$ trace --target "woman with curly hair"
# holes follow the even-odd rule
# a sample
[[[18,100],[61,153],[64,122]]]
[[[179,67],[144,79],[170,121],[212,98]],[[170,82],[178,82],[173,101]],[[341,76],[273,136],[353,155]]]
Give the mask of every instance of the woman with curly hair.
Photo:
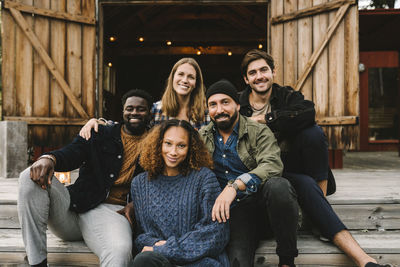
[[[165,90],[161,100],[153,104],[152,112],[155,124],[159,124],[163,121],[173,118],[189,121],[194,128],[198,130],[203,126],[211,122],[206,108],[205,95],[205,87],[203,83],[203,76],[199,65],[194,58],[183,58],[176,62],[171,71],[167,80]]]
[[[213,222],[211,216],[212,207],[221,190],[215,175],[210,169],[212,165],[212,160],[198,133],[187,121],[174,119],[164,122],[153,129],[142,142],[140,163],[145,171],[134,178],[131,187],[131,194],[135,210],[135,215],[137,227],[135,245],[140,253],[134,258],[134,266],[230,266],[224,250],[229,238],[228,224],[224,223]]]

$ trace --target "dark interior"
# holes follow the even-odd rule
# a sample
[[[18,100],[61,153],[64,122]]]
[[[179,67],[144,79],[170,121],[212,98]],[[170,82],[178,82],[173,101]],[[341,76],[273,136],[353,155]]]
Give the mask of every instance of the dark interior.
[[[243,89],[244,83],[240,73],[240,63],[244,54],[249,50],[257,47],[261,44],[265,50],[267,31],[267,5],[263,3],[248,5],[111,5],[103,5],[103,18],[104,40],[103,58],[105,72],[108,67],[108,62],[112,64],[112,70],[115,74],[115,92],[105,90],[103,94],[104,98],[103,112],[105,117],[117,120],[121,118],[121,108],[120,97],[129,89],[138,88],[147,90],[151,93],[155,100],[159,100],[164,90],[165,83],[172,68],[176,61],[183,57],[194,57],[202,69],[204,81],[207,86],[220,79],[225,78],[233,82],[237,87],[239,91]],[[167,41],[171,41],[172,45],[167,45]],[[110,37],[114,37],[115,41],[111,41]],[[138,39],[143,37],[143,43]],[[233,53],[229,57],[228,52]],[[196,53],[200,51],[200,56]]]

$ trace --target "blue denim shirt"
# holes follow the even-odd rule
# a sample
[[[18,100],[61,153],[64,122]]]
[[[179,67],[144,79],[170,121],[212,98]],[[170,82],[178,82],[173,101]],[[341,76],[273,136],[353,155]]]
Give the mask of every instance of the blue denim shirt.
[[[250,171],[242,162],[237,152],[238,134],[239,123],[237,123],[234,128],[232,133],[224,145],[223,138],[217,130],[214,136],[214,140],[215,148],[213,156],[214,164],[214,171],[220,184],[221,188],[224,188],[229,180],[234,180],[238,179],[242,181],[246,186],[246,191],[239,191],[237,196],[238,200],[247,195],[257,192],[259,186],[261,182],[261,179],[257,175],[248,173]]]

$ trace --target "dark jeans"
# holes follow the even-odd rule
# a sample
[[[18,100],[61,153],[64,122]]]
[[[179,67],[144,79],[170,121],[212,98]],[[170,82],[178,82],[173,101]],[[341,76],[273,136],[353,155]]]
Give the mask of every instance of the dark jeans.
[[[282,154],[282,160],[284,164],[284,171],[283,176],[289,180],[295,189],[298,197],[299,204],[306,216],[310,219],[312,224],[318,228],[323,236],[332,240],[335,234],[346,228],[333,210],[317,183],[317,182],[328,179],[328,149],[326,137],[320,127],[315,125],[304,130],[297,135],[289,144],[289,151]]]
[[[318,182],[319,181],[328,179],[328,145],[326,137],[320,126],[315,125],[305,129],[299,133],[293,138],[288,141],[288,151],[282,151],[281,156],[284,166],[284,173],[288,172],[291,173],[299,173],[307,175],[311,177]]]
[[[250,196],[242,200],[231,209],[230,224],[230,240],[227,247],[227,251],[231,267],[252,267],[254,262],[255,251],[261,238],[265,237],[265,234],[272,232],[276,239],[277,245],[276,252],[280,259],[280,264],[292,264],[294,259],[298,255],[297,246],[297,236],[298,208],[297,199],[295,191],[286,178],[270,178],[259,190],[256,194]]]
[[[133,267],[172,267],[175,265],[173,265],[162,255],[158,253],[154,252],[153,252],[148,251],[137,254],[133,262]]]

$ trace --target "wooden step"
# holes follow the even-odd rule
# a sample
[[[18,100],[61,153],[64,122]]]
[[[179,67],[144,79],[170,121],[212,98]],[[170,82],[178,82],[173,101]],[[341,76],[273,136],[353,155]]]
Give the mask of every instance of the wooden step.
[[[299,257],[295,259],[298,266],[354,266],[351,260],[346,256],[342,252],[329,242],[322,241],[312,235],[301,234],[298,238]],[[381,262],[388,262],[398,265],[400,264],[400,231],[375,231],[371,232],[355,231],[351,231],[354,237],[364,249],[367,253],[376,258]],[[48,232],[48,242],[49,262],[52,264],[66,264],[74,266],[97,265],[98,261],[97,257],[89,251],[83,242],[66,242],[59,239],[52,234]],[[6,230],[0,230],[0,262],[6,262],[9,264],[17,264],[24,263],[25,254],[20,231],[19,229],[10,229]],[[278,262],[278,258],[275,253],[276,248],[275,241],[273,239],[262,241],[256,252],[256,262],[255,266],[276,266]]]
[[[299,235],[298,240],[298,245],[299,255],[296,259],[296,263],[299,267],[303,265],[310,266],[323,266],[323,264],[335,266],[355,266],[353,262],[346,256],[335,246],[331,243],[322,241],[311,235]],[[400,231],[351,231],[352,235],[366,252],[383,263],[388,262],[393,264],[400,265]],[[276,245],[274,240],[264,240],[260,245],[256,252],[256,266],[275,266],[278,264],[279,260],[275,253],[276,249]]]
[[[337,193],[328,197],[329,202],[348,228],[351,229],[356,239],[367,252],[382,263],[386,262],[400,265],[400,172],[392,170],[334,170],[337,186]],[[14,264],[16,266],[25,266],[27,262],[24,261],[25,253],[18,221],[16,206],[18,183],[17,179],[0,179],[0,263]],[[304,233],[298,237],[299,257],[295,260],[298,267],[312,266],[355,266],[350,259],[329,242],[323,242],[317,237],[311,234]],[[98,260],[96,256],[88,250],[84,242],[65,242],[49,233],[48,240],[49,262],[54,265],[61,266],[98,266]],[[257,250],[255,266],[277,266],[278,258],[275,253],[275,240],[264,240]]]
[[[98,259],[89,249],[83,241],[71,242],[67,242],[60,239],[48,231],[47,234],[47,245],[49,257],[49,264],[67,264],[77,266],[94,265],[98,265]],[[24,245],[22,239],[21,229],[0,229],[0,263],[4,262],[11,264],[24,263],[25,251]]]
[[[333,205],[333,208],[348,229],[355,230],[393,230],[400,229],[400,204],[366,204],[362,205]],[[16,205],[0,205],[0,229],[16,229],[20,228]]]

